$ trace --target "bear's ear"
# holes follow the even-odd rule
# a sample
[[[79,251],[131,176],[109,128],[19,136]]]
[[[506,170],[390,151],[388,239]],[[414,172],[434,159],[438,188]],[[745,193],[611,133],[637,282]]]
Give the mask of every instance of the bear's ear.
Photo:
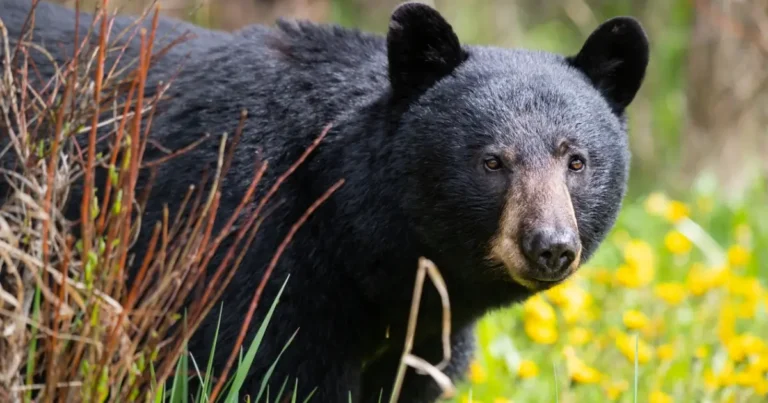
[[[449,74],[466,59],[466,53],[461,47],[459,40],[449,23],[435,10],[427,5],[418,3],[404,3],[397,7],[392,13],[387,36],[387,44],[389,76],[392,88],[396,95],[405,96],[425,90],[443,77]]]
[[[644,29],[636,19],[629,17],[617,17],[604,22],[590,35],[577,55],[567,58],[568,62],[585,73],[611,104],[615,113],[621,114],[634,98],[644,78],[649,58],[649,43]]]

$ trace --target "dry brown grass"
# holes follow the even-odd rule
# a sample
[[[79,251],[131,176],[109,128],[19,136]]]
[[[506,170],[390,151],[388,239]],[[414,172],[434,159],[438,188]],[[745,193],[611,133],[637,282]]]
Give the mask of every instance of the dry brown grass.
[[[256,187],[268,166],[266,160],[255,163],[252,183],[239,206],[218,234],[213,231],[219,199],[219,182],[229,168],[233,150],[239,141],[240,128],[230,143],[222,136],[216,172],[189,191],[175,218],[166,208],[162,221],[154,225],[150,245],[143,256],[135,256],[136,277],[129,289],[124,280],[130,264],[130,246],[135,242],[146,197],[135,192],[140,167],[151,169],[197,145],[199,141],[158,161],[143,161],[154,109],[171,81],[150,97],[145,96],[146,79],[151,63],[168,49],[152,49],[158,15],[155,8],[152,29],[118,33],[111,31],[111,16],[101,11],[96,17],[87,38],[72,38],[78,45],[70,61],[57,67],[58,74],[42,86],[32,86],[30,78],[37,71],[28,51],[37,45],[28,38],[9,38],[3,25],[0,39],[4,56],[0,97],[2,141],[2,184],[9,190],[0,207],[0,325],[0,400],[77,401],[147,399],[171,376],[185,342],[218,300],[257,232],[268,200],[295,167],[285,174],[262,200],[253,200]],[[124,50],[110,40],[118,36],[140,35],[141,51],[132,71],[120,72],[105,68],[106,52]],[[75,227],[63,216],[70,203],[80,203],[80,220]],[[226,255],[203,285],[204,271],[217,251]],[[96,168],[110,172],[105,183],[95,183]],[[236,238],[229,250],[217,250],[226,236]],[[190,294],[198,286],[203,296],[186,305]],[[78,183],[82,199],[72,200],[72,185]],[[263,284],[254,295],[252,310],[257,306]],[[341,181],[324,195],[325,199],[341,185]],[[307,149],[307,155],[317,146],[322,136]],[[187,308],[183,326],[180,321],[182,308]],[[239,342],[232,350],[233,356],[240,349]],[[222,390],[223,376],[215,390]],[[234,229],[237,218],[244,222]],[[247,115],[242,113],[240,129]],[[93,189],[105,189],[97,196]],[[96,146],[107,141],[110,147]],[[255,202],[257,208],[244,208]]]
[[[112,32],[112,15],[100,11],[85,38],[73,38],[76,50],[69,61],[57,66],[57,75],[40,85],[33,85],[38,70],[29,54],[31,49],[45,53],[30,37],[10,38],[0,20],[0,46],[4,47],[0,93],[0,127],[3,137],[0,159],[0,189],[7,190],[0,203],[0,401],[128,401],[153,399],[173,373],[187,341],[219,299],[253,241],[267,211],[268,202],[283,183],[322,141],[331,126],[327,127],[296,162],[276,180],[263,198],[254,200],[256,189],[267,168],[267,161],[256,160],[252,181],[232,216],[217,218],[221,180],[228,172],[235,147],[239,144],[247,114],[244,110],[233,138],[221,137],[216,170],[187,192],[175,217],[166,208],[161,222],[153,224],[151,241],[143,256],[131,256],[131,245],[136,241],[148,193],[136,194],[140,168],[152,171],[159,165],[210,139],[206,136],[153,162],[144,160],[153,114],[172,80],[150,97],[145,96],[146,79],[151,65],[169,49],[153,49],[159,14],[155,7],[150,31],[136,28],[147,13],[125,32]],[[450,357],[450,311],[447,292],[436,266],[422,258],[414,290],[412,318],[397,382],[398,386],[408,365],[437,380],[450,396],[455,386],[440,370]],[[434,366],[410,353],[422,287],[427,274],[444,298],[444,362]],[[298,219],[278,248],[253,296],[235,346],[207,401],[215,401],[242,346],[266,282],[291,238],[318,206],[344,184],[341,178]],[[107,52],[124,53],[116,38],[135,35],[141,37],[141,53],[128,72],[106,67]],[[79,222],[71,223],[64,214],[73,205],[79,208]],[[208,267],[216,252],[225,256],[217,268]],[[105,183],[96,182],[96,169],[108,171]],[[235,238],[228,250],[218,250],[226,236]],[[134,270],[134,280],[129,288],[125,281],[127,270]],[[213,223],[224,219],[223,229],[214,233]],[[200,292],[199,297],[189,298],[192,292]],[[31,14],[28,26],[35,24]]]

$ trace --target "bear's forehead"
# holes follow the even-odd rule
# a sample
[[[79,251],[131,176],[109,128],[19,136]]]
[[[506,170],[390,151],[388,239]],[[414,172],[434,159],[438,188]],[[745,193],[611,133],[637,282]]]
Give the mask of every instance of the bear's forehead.
[[[578,124],[586,125],[593,121],[619,123],[607,102],[600,93],[581,72],[569,65],[563,56],[547,52],[483,47],[470,47],[470,58],[456,70],[452,76],[436,86],[433,95],[441,99],[452,98],[450,113],[463,112],[502,119],[505,115],[515,117],[511,124]]]

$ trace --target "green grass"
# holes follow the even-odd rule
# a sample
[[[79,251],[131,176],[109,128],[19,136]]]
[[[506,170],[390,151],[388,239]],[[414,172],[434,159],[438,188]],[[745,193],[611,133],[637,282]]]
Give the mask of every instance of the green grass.
[[[242,356],[235,371],[226,387],[226,391],[219,395],[225,397],[214,400],[218,402],[231,403],[243,401],[244,396],[242,389],[249,370],[253,363],[275,309],[290,277],[288,276],[283,284],[259,328],[247,349],[246,356]],[[182,403],[188,403],[190,394],[190,380],[193,367],[185,347],[184,352],[177,363],[169,394],[165,395],[161,389],[156,396],[155,402]],[[263,377],[258,394],[254,396],[249,396],[249,401],[269,403],[281,401],[288,379],[285,379],[274,400],[270,400],[268,385],[275,367],[283,353],[290,345],[296,334],[294,332]],[[205,374],[195,373],[200,383],[195,395],[194,402],[210,402],[213,354],[215,350],[219,332],[220,315],[208,361]],[[298,378],[296,379],[292,399],[293,403],[297,401]],[[314,393],[314,389],[308,396],[304,397],[304,402],[308,402]]]

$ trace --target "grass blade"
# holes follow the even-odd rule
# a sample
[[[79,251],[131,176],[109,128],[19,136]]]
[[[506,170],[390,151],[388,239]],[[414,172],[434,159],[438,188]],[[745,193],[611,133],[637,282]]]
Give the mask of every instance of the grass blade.
[[[227,402],[234,402],[238,401],[237,397],[246,377],[248,370],[251,366],[266,331],[269,322],[279,300],[290,277],[289,274],[276,296],[269,310],[249,347],[247,352],[243,359],[242,365],[238,369],[233,382],[226,399],[224,400]]]
[[[259,402],[264,389],[268,386],[268,382],[278,362],[282,355],[286,350],[292,342],[298,332],[298,328],[292,335],[282,349],[266,373],[263,380],[259,391],[257,395],[256,402]]]

